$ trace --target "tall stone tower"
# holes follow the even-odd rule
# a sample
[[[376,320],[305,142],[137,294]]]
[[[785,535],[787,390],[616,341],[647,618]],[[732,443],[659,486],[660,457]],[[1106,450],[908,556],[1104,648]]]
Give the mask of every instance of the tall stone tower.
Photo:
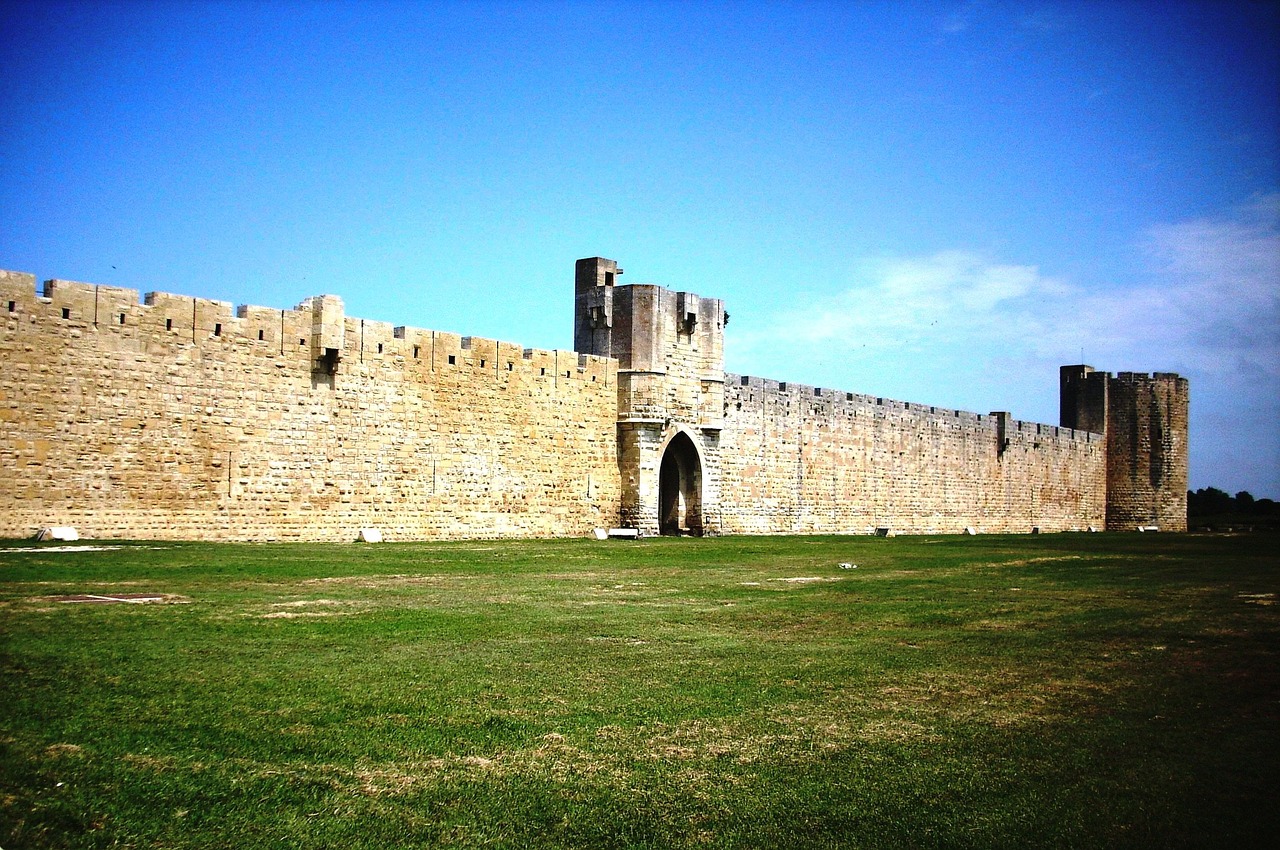
[[[1063,366],[1060,371],[1060,410],[1062,426],[1106,434],[1107,469],[1106,525],[1109,530],[1132,530],[1137,527],[1155,525],[1162,530],[1186,531],[1187,519],[1189,382],[1176,374],[1120,372],[1114,377],[1085,365]]]
[[[1060,426],[1079,430],[1105,434],[1107,430],[1108,392],[1108,373],[1095,371],[1091,366],[1077,365],[1060,367]]]
[[[1163,530],[1185,531],[1187,515],[1189,383],[1174,373],[1153,374],[1121,372],[1108,382],[1109,409],[1107,437],[1108,479],[1107,528],[1131,528],[1138,525],[1155,524]]]
[[[575,278],[575,350],[584,353],[617,358],[619,460],[622,486],[621,521],[645,534],[706,534],[719,532],[720,444],[724,394],[723,335],[726,318],[722,301],[648,284],[616,285],[621,272],[615,261],[597,257],[577,260]]]

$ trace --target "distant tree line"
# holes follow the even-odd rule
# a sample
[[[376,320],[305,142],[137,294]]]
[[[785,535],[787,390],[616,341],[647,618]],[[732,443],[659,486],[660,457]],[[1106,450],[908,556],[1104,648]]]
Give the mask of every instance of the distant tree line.
[[[1270,518],[1280,518],[1280,503],[1268,498],[1256,499],[1247,491],[1240,491],[1233,496],[1223,490],[1210,487],[1188,492],[1188,518],[1230,516],[1242,519],[1247,517]]]
[[[1257,499],[1247,491],[1240,491],[1233,496],[1223,490],[1211,487],[1188,492],[1188,515],[1199,516],[1228,513],[1271,514],[1276,512],[1280,504],[1269,498]]]

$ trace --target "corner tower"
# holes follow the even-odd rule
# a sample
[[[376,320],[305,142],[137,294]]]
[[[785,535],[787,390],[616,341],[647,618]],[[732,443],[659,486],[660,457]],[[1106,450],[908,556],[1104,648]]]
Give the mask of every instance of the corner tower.
[[[646,534],[711,534],[719,532],[720,442],[724,399],[723,334],[726,317],[722,301],[648,284],[616,285],[616,278],[623,273],[614,261],[596,257],[577,261],[575,272],[575,346],[579,352],[618,359],[618,452],[622,483],[621,522]]]
[[[1110,530],[1128,530],[1153,525],[1165,531],[1186,531],[1187,519],[1189,382],[1176,374],[1120,372],[1115,377],[1086,365],[1060,367],[1060,425],[1106,435],[1106,527]]]
[[[1188,436],[1189,385],[1186,379],[1172,373],[1141,373],[1121,372],[1108,381],[1107,454],[1107,528],[1132,530],[1135,526],[1156,525],[1162,530],[1185,531],[1187,527]]]

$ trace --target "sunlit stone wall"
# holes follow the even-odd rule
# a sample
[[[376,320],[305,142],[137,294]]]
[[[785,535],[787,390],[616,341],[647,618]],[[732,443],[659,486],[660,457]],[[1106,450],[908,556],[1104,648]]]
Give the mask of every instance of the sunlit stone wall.
[[[54,280],[38,295],[31,274],[0,273],[0,536],[26,536],[47,525],[72,525],[87,537],[150,538],[354,540],[362,527],[379,527],[388,539],[579,535],[617,522],[618,502],[616,361],[347,317],[335,296],[312,299],[290,311],[155,293],[141,303],[135,290]]]

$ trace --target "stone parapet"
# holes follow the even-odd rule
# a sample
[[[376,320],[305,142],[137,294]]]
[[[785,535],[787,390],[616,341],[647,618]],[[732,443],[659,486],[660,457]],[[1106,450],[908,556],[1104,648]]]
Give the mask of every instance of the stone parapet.
[[[1007,414],[981,414],[761,378],[726,374],[724,429],[721,433],[721,515],[724,532],[767,533],[873,533],[878,526],[919,533],[962,533],[968,526],[983,532],[1021,532],[1101,528],[1105,517],[1105,443],[1101,434],[1011,419]]]
[[[157,293],[140,300],[135,290],[52,280],[37,297],[34,276],[0,271],[0,303],[5,306],[0,346],[0,536],[26,536],[47,525],[75,525],[87,537],[354,540],[362,527],[380,528],[388,539],[576,535],[617,524],[616,364],[614,360],[346,317],[337,298],[310,299],[291,311]],[[317,366],[328,349],[338,351],[332,371]]]
[[[47,281],[38,296],[33,274],[0,272],[0,536],[26,536],[48,526],[75,526],[87,537],[354,540],[363,528],[381,531],[387,539],[571,536],[622,525],[646,533],[1013,532],[1186,527],[1188,381],[1170,372],[1105,374],[1085,365],[1062,367],[1060,425],[1021,421],[1006,412],[976,413],[723,371],[723,337],[728,318],[721,300],[647,284],[619,286],[617,262],[597,257],[577,261],[574,339],[579,351],[551,350],[349,316],[337,295],[315,296],[288,310],[161,293],[61,280]]]

